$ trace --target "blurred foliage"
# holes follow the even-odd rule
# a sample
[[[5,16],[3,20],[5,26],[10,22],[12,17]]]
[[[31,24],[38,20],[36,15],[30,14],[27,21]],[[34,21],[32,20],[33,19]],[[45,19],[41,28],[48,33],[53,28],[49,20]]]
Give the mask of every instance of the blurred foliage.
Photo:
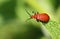
[[[34,14],[34,13],[32,13],[32,11],[35,11],[35,12],[38,11],[38,12],[47,12],[51,18],[52,21],[52,24],[51,24],[51,21],[50,21],[45,25],[50,34],[52,34],[52,36],[51,37],[53,37],[53,39],[57,39],[57,38],[60,39],[58,38],[58,34],[60,34],[58,33],[60,31],[56,32],[56,30],[59,30],[60,28],[59,27],[55,27],[55,26],[59,26],[59,23],[60,23],[60,0],[0,0],[0,39],[41,39],[42,38],[45,39],[45,36],[43,35],[43,32],[42,32],[41,28],[40,28],[42,25],[40,25],[41,24],[36,22],[35,20],[34,21],[33,20],[29,20],[29,22],[25,22],[29,18],[29,15],[26,13],[25,8],[29,11],[30,14]],[[51,26],[54,26],[54,28],[55,30],[53,30],[53,27],[52,29],[54,32],[51,32],[50,28]],[[54,36],[55,34],[58,33],[56,36]],[[59,22],[59,23],[55,24],[54,23]],[[56,22],[53,21],[55,20]],[[47,26],[49,26],[47,27]],[[59,28],[57,29],[57,28]],[[53,25],[54,24],[54,25]],[[55,25],[55,26],[54,25]],[[55,33],[56,32],[56,33]],[[57,36],[57,37],[56,36]],[[44,37],[44,38],[43,38]],[[56,37],[56,38],[55,37]]]
[[[60,0],[51,0],[52,4],[55,9],[56,10],[60,5]]]
[[[5,21],[8,20],[12,19],[16,17],[15,10],[16,4],[16,0],[10,0],[10,1],[5,3],[1,6],[0,7],[0,13],[4,18]]]

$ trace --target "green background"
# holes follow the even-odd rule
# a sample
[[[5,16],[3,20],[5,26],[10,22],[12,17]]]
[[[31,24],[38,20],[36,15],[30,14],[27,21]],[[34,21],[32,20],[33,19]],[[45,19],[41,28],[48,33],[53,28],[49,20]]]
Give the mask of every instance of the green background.
[[[27,12],[25,11],[25,7],[27,9],[27,11],[29,11],[30,14],[33,15],[34,13],[32,13],[32,11],[38,12],[37,11],[40,12],[40,13],[47,12],[51,18],[50,21],[47,24],[45,23],[45,26],[49,33],[51,34],[52,39],[57,39],[58,38],[59,39],[60,37],[59,36],[60,36],[60,33],[59,32],[60,32],[59,30],[60,30],[60,28],[59,28],[60,26],[59,25],[60,24],[60,0],[44,0],[43,1],[41,0],[39,1],[39,0],[34,0],[30,2],[29,0],[0,0],[0,39],[47,39],[47,38],[45,38],[44,34],[43,33],[41,29],[41,26],[43,26],[41,25],[42,24],[36,21],[35,19],[28,20],[28,22],[25,22],[30,16],[27,14]],[[55,36],[56,33],[59,33]],[[40,6],[38,7],[38,5]],[[58,26],[57,28],[56,26]],[[51,27],[53,27],[53,29]],[[38,4],[36,5],[36,4]],[[34,5],[35,5],[35,6]],[[37,7],[36,6],[37,6]],[[53,29],[54,29],[54,30]],[[52,30],[53,30],[53,31]],[[57,30],[58,30],[58,31]]]

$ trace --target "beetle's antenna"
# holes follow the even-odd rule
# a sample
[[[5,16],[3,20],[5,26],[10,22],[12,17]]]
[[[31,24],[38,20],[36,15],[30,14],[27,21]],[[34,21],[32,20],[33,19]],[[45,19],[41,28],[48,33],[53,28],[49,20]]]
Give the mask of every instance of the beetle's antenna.
[[[25,8],[25,10],[30,17],[31,15]]]
[[[26,22],[32,18],[28,18],[25,22]]]

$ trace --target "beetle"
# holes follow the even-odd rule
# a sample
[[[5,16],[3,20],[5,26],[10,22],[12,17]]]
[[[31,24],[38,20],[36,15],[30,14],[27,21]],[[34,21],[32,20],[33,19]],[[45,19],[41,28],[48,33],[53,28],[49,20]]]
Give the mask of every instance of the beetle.
[[[40,21],[46,23],[48,22],[50,18],[48,14],[44,13],[41,13],[41,14],[38,12],[33,15],[31,15],[25,8],[25,11],[28,12],[26,13],[30,15],[30,19],[36,19],[38,23]]]

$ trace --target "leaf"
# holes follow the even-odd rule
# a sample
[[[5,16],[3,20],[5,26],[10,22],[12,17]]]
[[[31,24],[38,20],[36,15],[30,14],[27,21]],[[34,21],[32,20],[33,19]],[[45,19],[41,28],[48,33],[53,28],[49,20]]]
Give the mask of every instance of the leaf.
[[[46,26],[44,26],[48,32],[47,33],[45,32],[42,33],[48,34],[49,32],[49,34],[52,38],[53,39],[60,39],[60,24],[55,21],[51,20],[46,24],[44,25]],[[32,19],[33,20],[29,20],[28,23],[30,22],[35,25],[37,26],[35,27],[40,27],[41,30],[41,28],[44,24],[41,25],[41,22],[37,22],[36,20]],[[47,38],[48,38],[48,37],[47,36]]]
[[[52,39],[60,39],[60,24],[55,21],[52,20],[48,22],[45,27],[46,27],[46,28],[50,33],[50,34],[52,37]]]

